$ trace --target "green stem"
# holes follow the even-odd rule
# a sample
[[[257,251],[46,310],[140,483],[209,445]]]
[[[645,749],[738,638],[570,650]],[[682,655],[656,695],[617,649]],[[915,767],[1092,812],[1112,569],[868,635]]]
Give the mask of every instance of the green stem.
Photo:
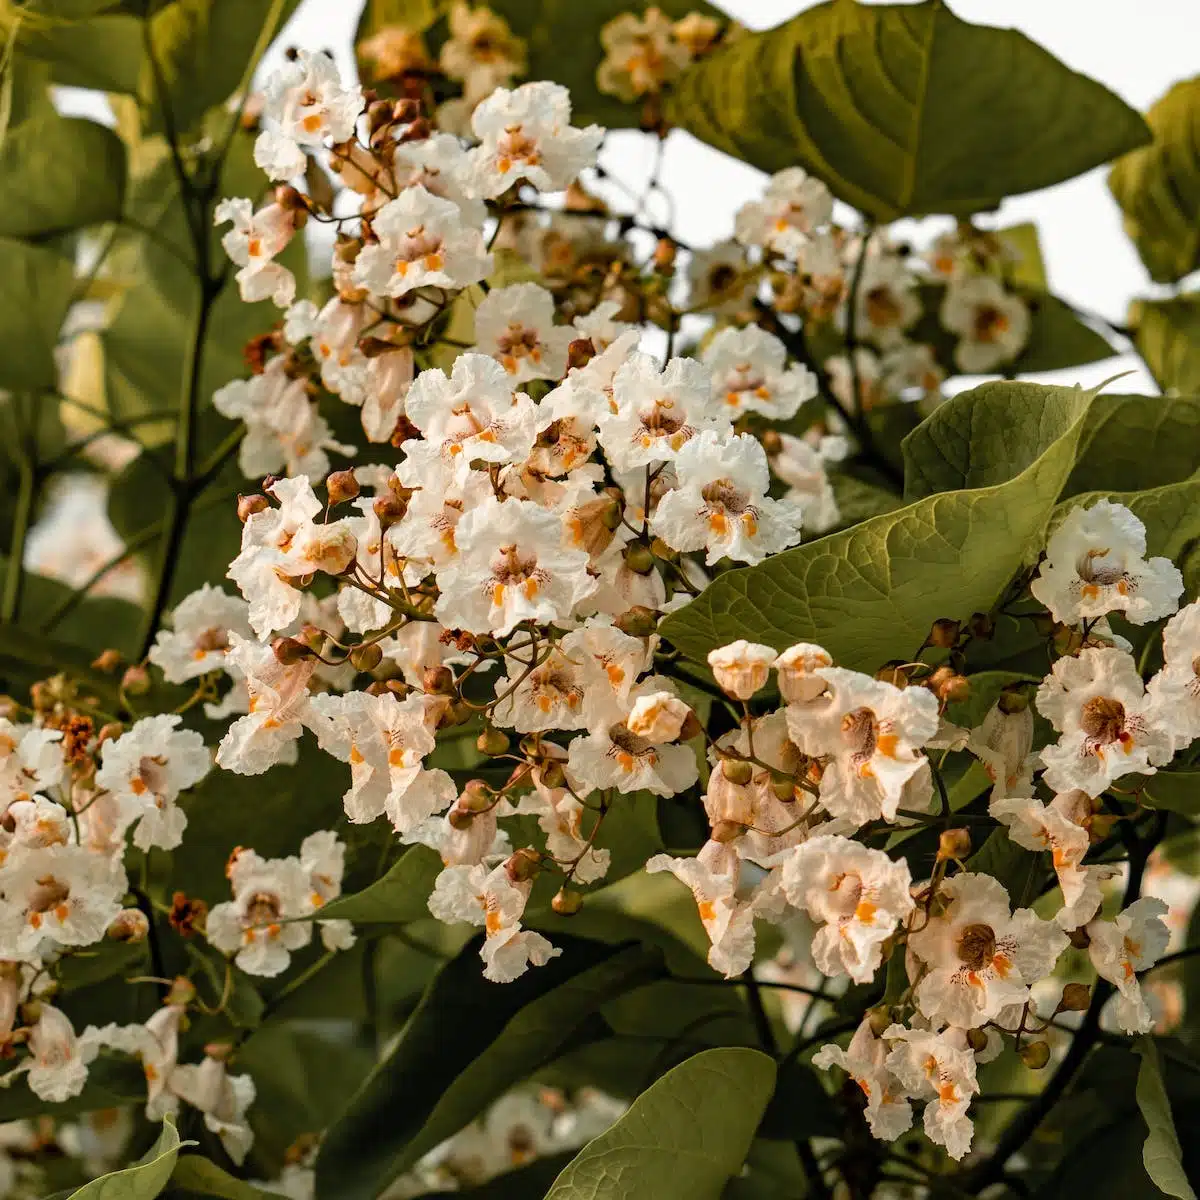
[[[0,601],[0,622],[11,623],[16,621],[25,571],[23,564],[28,534],[32,521],[39,481],[39,474],[36,459],[36,438],[31,430],[36,429],[36,415],[31,412],[33,397],[15,394],[12,399],[14,417],[17,427],[17,448],[18,486],[11,544],[3,591]]]

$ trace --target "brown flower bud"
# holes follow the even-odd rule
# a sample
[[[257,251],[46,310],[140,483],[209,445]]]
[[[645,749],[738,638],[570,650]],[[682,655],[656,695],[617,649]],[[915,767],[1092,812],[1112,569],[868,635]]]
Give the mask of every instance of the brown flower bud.
[[[426,140],[431,136],[432,128],[428,119],[418,116],[406,125],[396,141],[400,144]]]
[[[906,688],[909,684],[909,678],[903,664],[897,660],[893,660],[876,672],[875,678],[880,681],[888,683],[900,689]]]
[[[712,827],[709,835],[714,841],[724,844],[734,841],[743,834],[745,827],[737,822],[726,820],[717,821]]]
[[[357,670],[363,672],[369,672],[373,670],[381,663],[383,655],[379,643],[368,643],[354,648],[350,653],[350,661]]]
[[[971,1028],[966,1031],[966,1039],[971,1050],[978,1054],[987,1048],[988,1042],[988,1037],[985,1031],[980,1028]]]
[[[469,828],[476,815],[473,811],[466,807],[458,800],[451,807],[447,815],[447,819],[452,828],[461,832]]]
[[[673,270],[677,255],[677,245],[668,238],[660,238],[655,247],[653,255],[653,263],[655,270],[664,273]]]
[[[937,861],[963,861],[970,854],[972,845],[970,834],[966,828],[951,828],[943,831],[939,838],[939,845],[937,853]]]
[[[373,510],[381,525],[381,529],[385,531],[402,520],[407,511],[407,501],[402,500],[393,493],[379,496],[373,503]]]
[[[1000,711],[1006,715],[1014,715],[1024,711],[1029,707],[1029,696],[1017,686],[1010,685],[1002,690],[997,701]]]
[[[116,941],[134,943],[142,942],[149,934],[149,920],[139,908],[127,908],[120,911],[109,925],[106,932],[108,937]]]
[[[767,454],[772,457],[779,454],[783,448],[783,444],[781,436],[777,430],[772,429],[768,429],[759,434],[760,443]]]
[[[554,912],[560,915],[570,916],[579,912],[583,905],[583,897],[580,893],[567,891],[565,887],[557,892],[550,903]]]
[[[456,684],[454,674],[448,667],[438,666],[425,669],[422,678],[422,690],[427,694],[450,695],[454,694],[456,690]]]
[[[259,494],[239,495],[237,503],[237,514],[240,522],[244,524],[251,515],[264,511],[270,506],[266,496]]]
[[[102,651],[93,661],[91,665],[93,669],[109,674],[114,673],[122,661],[122,654],[116,649],[109,648]]]
[[[480,753],[490,757],[496,757],[507,753],[511,745],[509,737],[499,729],[487,728],[479,736],[476,741],[476,748]]]
[[[146,668],[140,665],[134,665],[127,668],[122,677],[121,684],[121,690],[129,695],[136,696],[144,695],[149,692],[151,685],[150,675]]]
[[[538,773],[541,784],[545,787],[552,790],[564,787],[566,780],[565,771],[561,762],[557,760],[551,759],[543,764]]]
[[[293,186],[286,184],[281,184],[276,187],[274,194],[275,203],[285,211],[296,215],[302,223],[308,212],[309,198]]]
[[[930,630],[927,640],[927,644],[934,647],[949,649],[957,643],[960,633],[960,625],[958,621],[946,618],[942,618],[935,621]]]
[[[1019,1056],[1026,1067],[1033,1070],[1038,1070],[1044,1068],[1050,1060],[1050,1049],[1048,1043],[1042,1039],[1028,1043],[1020,1049]]]
[[[597,354],[596,347],[589,337],[581,337],[571,341],[568,347],[568,368],[578,369],[587,365]]]
[[[969,694],[970,686],[968,679],[945,665],[937,668],[925,682],[925,686],[935,694],[942,703],[958,702],[966,699]]]
[[[327,635],[324,630],[310,623],[304,623],[297,635],[298,639],[315,653],[322,649]]]
[[[1071,944],[1076,949],[1085,950],[1091,945],[1091,938],[1085,926],[1081,926],[1067,933]]]
[[[378,696],[387,694],[389,690],[386,681],[380,680],[375,680],[364,689],[367,694],[374,696]]]
[[[728,758],[721,761],[720,768],[723,775],[730,783],[739,786],[744,786],[750,782],[753,775],[753,766],[749,761]]]
[[[990,640],[994,635],[995,623],[988,614],[976,612],[970,617],[967,624],[968,631],[973,638],[980,640]]]
[[[277,661],[284,666],[294,665],[308,659],[315,657],[315,652],[301,641],[291,637],[277,637],[271,643],[272,650]]]
[[[353,469],[349,469],[331,473],[327,478],[326,483],[327,493],[330,504],[336,505],[355,498],[360,494],[360,488]]]
[[[541,869],[541,853],[532,847],[524,847],[516,851],[504,864],[504,868],[509,878],[515,883],[526,882],[535,878]]]
[[[658,623],[658,615],[654,610],[645,606],[637,605],[618,615],[614,622],[615,626],[622,632],[635,637],[649,637],[656,631]]]
[[[97,734],[97,748],[102,745],[119,737],[124,733],[125,729],[124,725],[120,722],[109,722],[100,728]]]
[[[645,543],[638,540],[629,544],[624,553],[625,564],[632,571],[640,575],[648,575],[654,570],[654,557],[650,547]]]
[[[1085,984],[1075,982],[1065,984],[1056,1012],[1077,1011],[1085,1011],[1090,1007],[1091,997],[1090,990]]]

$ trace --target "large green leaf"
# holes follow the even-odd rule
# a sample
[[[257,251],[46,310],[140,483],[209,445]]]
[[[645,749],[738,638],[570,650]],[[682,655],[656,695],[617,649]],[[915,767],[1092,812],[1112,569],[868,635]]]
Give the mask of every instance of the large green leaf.
[[[906,497],[913,499],[943,491],[988,486],[1011,477],[1041,454],[1054,434],[1061,406],[1074,404],[1078,391],[1017,382],[994,382],[960,393],[939,407],[904,441]],[[1135,491],[1187,479],[1200,465],[1200,399],[1102,393],[1093,398],[1074,469],[1063,494],[1102,490]]]
[[[480,939],[474,938],[435,977],[394,1050],[382,1062],[325,1137],[317,1163],[318,1191],[347,1200],[367,1200],[441,1141],[466,1125],[505,1090],[560,1054],[573,1041],[601,1036],[607,1029],[594,1010],[606,1000],[661,974],[661,955],[644,947],[617,947],[560,934],[555,940],[564,953],[507,985],[495,985],[483,979],[478,954]]]
[[[1174,283],[1200,265],[1200,77],[1176,83],[1146,111],[1146,119],[1155,140],[1129,153],[1115,163],[1109,177],[1109,186],[1124,215],[1124,226],[1154,281]]]
[[[119,137],[108,128],[92,121],[49,113],[33,117],[8,131],[0,151],[0,236],[33,237],[62,232],[120,218],[125,182],[125,148]]]
[[[1164,390],[1183,394],[1200,393],[1200,294],[1186,293],[1164,300],[1139,299],[1131,305],[1130,316],[1137,348],[1160,387]]]
[[[427,900],[442,866],[439,856],[426,847],[414,846],[406,851],[386,873],[360,892],[343,896],[331,902],[321,913],[325,919],[346,919],[359,924],[393,924],[410,922],[428,914]]]
[[[1003,197],[1037,189],[1075,176],[1150,139],[1142,117],[1105,87],[1074,72],[1016,30],[972,25],[957,18],[941,0],[912,4],[868,5],[849,0],[833,0],[806,10],[778,28],[738,38],[687,72],[667,103],[669,118],[710,144],[770,172],[800,163],[824,180],[838,196],[880,220],[932,212],[969,213],[996,207]]]
[[[119,13],[100,13],[77,19],[24,22],[20,30],[19,51],[50,66],[52,79],[56,84],[123,93],[135,93],[143,55],[142,23],[135,16]]]
[[[1039,551],[1054,504],[1073,467],[1093,394],[1080,391],[1021,385],[1044,396],[1044,418],[1038,422],[1036,439],[1021,438],[1016,446],[1002,451],[1002,466],[982,468],[986,486],[925,496],[904,508],[776,556],[758,566],[723,572],[699,597],[664,621],[660,631],[692,659],[703,659],[711,649],[742,637],[782,648],[802,639],[824,645],[839,663],[852,668],[873,670],[897,655],[910,655],[926,636],[933,621],[942,617],[963,619],[992,607],[1015,572]]]
[[[126,1168],[105,1175],[90,1182],[72,1194],[72,1200],[154,1200],[166,1185],[172,1173],[181,1145],[194,1144],[181,1142],[172,1117],[168,1115],[164,1120],[161,1133],[155,1143],[137,1163]]]
[[[0,306],[0,342],[9,349],[0,359],[0,387],[22,390],[36,390],[53,388],[57,374],[54,351],[62,324],[71,301],[74,284],[74,270],[70,260],[52,249],[0,236],[0,275],[5,281]]]
[[[1196,1200],[1196,1194],[1184,1170],[1181,1146],[1160,1065],[1154,1038],[1142,1036],[1134,1043],[1134,1049],[1141,1059],[1136,1088],[1137,1103],[1149,1131],[1143,1147],[1143,1163],[1149,1176],[1163,1192],[1180,1200]]]
[[[742,1165],[775,1084],[775,1063],[767,1056],[752,1049],[731,1047],[703,1051],[671,1070],[635,1101],[630,1110],[609,1130],[589,1143],[559,1176],[545,1200],[656,1200],[673,1195],[694,1200],[715,1200]]]
[[[1162,770],[1153,775],[1139,777],[1138,782],[1142,785],[1139,795],[1140,801],[1149,807],[1175,812],[1188,817],[1200,817],[1200,770]]]
[[[179,1191],[216,1200],[268,1200],[279,1193],[263,1191],[231,1175],[209,1160],[197,1154],[186,1154],[179,1157],[170,1179],[169,1188],[172,1195]]]

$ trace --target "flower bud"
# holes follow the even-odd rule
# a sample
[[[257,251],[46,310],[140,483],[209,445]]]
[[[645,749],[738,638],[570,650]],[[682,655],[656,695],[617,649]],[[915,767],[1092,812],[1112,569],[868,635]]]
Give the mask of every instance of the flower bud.
[[[437,728],[450,728],[466,724],[477,714],[469,705],[462,701],[450,701],[447,697],[445,710],[440,714]]]
[[[1014,715],[1026,711],[1029,705],[1029,697],[1019,688],[1011,685],[1000,692],[997,702],[1000,711],[1006,715]]]
[[[311,658],[315,657],[315,651],[296,638],[280,636],[274,639],[271,643],[272,650],[277,661],[284,666],[294,665]]]
[[[1044,1068],[1050,1060],[1050,1049],[1048,1043],[1042,1039],[1028,1043],[1020,1049],[1019,1056],[1026,1067],[1033,1070],[1038,1070]]]
[[[780,776],[772,779],[771,788],[773,795],[782,803],[793,803],[797,797],[797,791],[795,783],[791,778]]]
[[[908,686],[910,681],[904,664],[897,660],[893,660],[885,665],[876,672],[874,678],[902,690]]]
[[[954,828],[944,830],[939,837],[939,845],[937,855],[937,861],[964,861],[970,853],[972,844],[969,832],[966,828]]]
[[[151,680],[147,669],[139,664],[127,668],[122,677],[121,684],[121,690],[129,695],[136,696],[144,695],[149,692],[151,685]]]
[[[527,882],[533,880],[541,870],[541,853],[532,847],[524,847],[516,851],[504,864],[505,871],[511,881],[515,883]]]
[[[816,671],[833,666],[832,657],[820,645],[799,643],[788,648],[774,660],[774,664],[780,693],[785,702],[791,704],[806,704],[820,696],[827,688],[826,681]]]
[[[393,102],[391,120],[398,124],[408,124],[415,120],[422,115],[422,106],[420,100],[406,96]]]
[[[589,338],[581,337],[573,340],[568,347],[568,368],[582,368],[595,357],[597,352],[593,342]]]
[[[467,810],[473,812],[485,811],[493,806],[494,798],[492,790],[488,784],[483,779],[473,779],[468,781],[457,803]]]
[[[745,827],[739,823],[726,820],[716,822],[712,827],[709,835],[713,841],[724,844],[734,841],[743,834]]]
[[[773,429],[767,429],[758,434],[759,441],[768,456],[773,457],[781,453],[784,445],[782,438],[778,431]]]
[[[1091,997],[1089,988],[1082,983],[1074,982],[1065,985],[1056,1012],[1077,1011],[1085,1011],[1090,1007]]]
[[[357,670],[363,672],[369,672],[375,669],[382,660],[383,655],[379,643],[368,643],[355,647],[350,653],[350,661]]]
[[[656,245],[653,254],[653,261],[655,269],[660,272],[666,272],[674,269],[677,253],[677,248],[674,242],[666,238],[661,238]]]
[[[114,941],[136,943],[145,940],[149,932],[149,920],[139,908],[127,908],[120,911],[107,928],[106,935]]]
[[[422,690],[427,694],[452,695],[456,691],[455,679],[452,671],[444,666],[426,668],[422,677]]]
[[[635,637],[649,637],[656,631],[658,623],[658,615],[656,611],[645,606],[636,605],[617,616],[614,622],[615,626],[622,632]]]
[[[960,634],[960,625],[958,621],[942,617],[934,622],[927,638],[927,644],[934,647],[949,649],[956,645]]]
[[[723,759],[720,766],[721,772],[725,779],[737,786],[744,786],[750,783],[753,775],[753,765],[748,761],[737,759]]]
[[[674,741],[680,736],[687,718],[693,713],[686,703],[670,692],[662,691],[641,697],[636,701],[626,720],[626,727],[633,733],[655,744],[662,744]]]
[[[388,494],[379,496],[373,503],[373,510],[380,523],[381,529],[385,531],[402,520],[407,511],[407,501],[402,499],[390,491]]]
[[[564,787],[566,782],[565,772],[561,762],[554,760],[549,760],[537,770],[536,777],[542,786],[552,791]]]
[[[349,469],[331,473],[327,478],[326,483],[327,494],[330,504],[336,505],[355,498],[360,494],[360,488],[353,469]]]
[[[987,1049],[988,1041],[988,1037],[986,1032],[980,1028],[971,1028],[966,1031],[966,1039],[971,1050],[976,1053],[980,1053]]]
[[[943,666],[936,669],[925,684],[943,703],[960,702],[966,699],[970,690],[969,680],[949,667]]]
[[[661,537],[656,537],[652,539],[650,549],[655,558],[667,561],[677,561],[680,556],[679,552],[672,548]]]
[[[102,651],[93,661],[91,665],[93,669],[109,674],[114,673],[122,661],[122,654],[117,650],[109,648]]]
[[[496,757],[507,753],[511,745],[511,740],[504,732],[495,728],[487,728],[479,736],[476,741],[476,747],[479,752],[489,757]]]
[[[1088,949],[1091,943],[1091,938],[1085,926],[1081,926],[1067,933],[1071,944],[1075,949],[1084,950]]]
[[[890,1006],[884,1005],[879,1005],[867,1010],[864,1017],[874,1035],[879,1038],[893,1022]]]
[[[461,832],[469,828],[476,816],[475,812],[461,805],[461,799],[452,805],[447,815],[447,819],[452,828]]]
[[[648,545],[643,542],[631,542],[624,552],[624,558],[626,566],[635,573],[641,575],[648,575],[654,570],[654,556]]]
[[[554,912],[560,915],[570,916],[579,912],[583,905],[583,895],[577,892],[570,892],[563,888],[555,895],[551,902],[551,906]]]
[[[239,494],[237,504],[237,513],[239,521],[244,524],[252,515],[265,511],[270,505],[266,496],[259,494],[243,495]]]
[[[97,748],[121,736],[125,732],[125,728],[122,723],[113,721],[107,723],[101,727],[97,734]]]
[[[163,1003],[186,1007],[196,998],[196,988],[188,978],[178,975],[172,982]]]
[[[968,631],[973,638],[980,640],[991,640],[995,631],[995,623],[988,614],[976,612],[969,618],[967,625]]]
[[[173,894],[171,907],[168,917],[169,923],[182,937],[186,938],[205,928],[208,906],[204,900],[197,898],[190,898],[182,891],[177,891]],[[227,874],[238,851],[234,851],[227,865]]]

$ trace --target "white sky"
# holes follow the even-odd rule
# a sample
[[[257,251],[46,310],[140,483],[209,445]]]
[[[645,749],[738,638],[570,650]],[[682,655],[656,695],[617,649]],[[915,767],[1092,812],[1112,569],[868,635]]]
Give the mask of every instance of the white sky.
[[[950,0],[952,9],[966,20],[1017,27],[1073,68],[1104,83],[1141,111],[1175,82],[1199,71],[1200,4],[1193,0],[1007,0]],[[1123,323],[1131,297],[1154,289],[1121,226],[1119,212],[1105,185],[1105,167],[1055,187],[1004,202],[998,223],[1036,222],[1052,289],[1077,306]],[[675,201],[675,233],[690,244],[707,244],[730,236],[735,209],[762,189],[762,174],[676,131],[667,143],[663,177]],[[273,68],[286,45],[335,50],[344,70],[353,70],[349,46],[361,5],[347,0],[304,0],[263,67]],[[636,186],[649,170],[653,151],[650,138],[622,131],[610,137],[603,163],[617,178]],[[751,28],[769,28],[812,5],[806,0],[718,0],[718,4]],[[1092,384],[1130,367],[1137,373],[1121,381],[1121,390],[1157,391],[1134,355],[1043,378],[1059,382]],[[922,243],[933,231],[904,223],[900,234]]]

